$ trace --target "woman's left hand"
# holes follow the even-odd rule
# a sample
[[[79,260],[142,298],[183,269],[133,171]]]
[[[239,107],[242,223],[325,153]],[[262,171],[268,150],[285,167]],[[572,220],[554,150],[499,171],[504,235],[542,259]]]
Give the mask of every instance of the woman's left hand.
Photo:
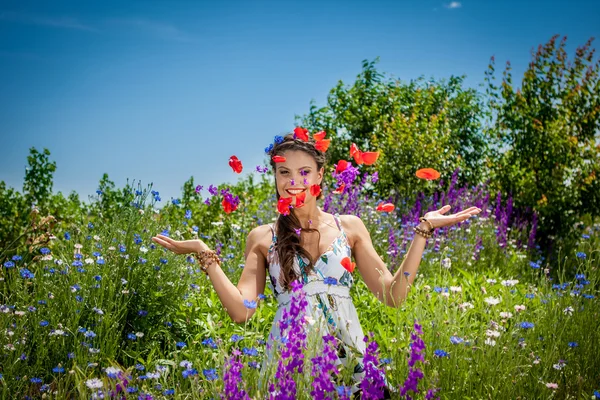
[[[451,226],[464,221],[473,216],[479,214],[482,210],[477,207],[471,207],[457,213],[448,215],[443,215],[450,210],[451,206],[449,205],[444,205],[441,209],[433,211],[427,212],[424,216],[425,219],[430,222],[434,228],[438,228],[442,227]],[[425,222],[421,224],[424,224],[427,228],[425,229],[430,229],[429,225]]]

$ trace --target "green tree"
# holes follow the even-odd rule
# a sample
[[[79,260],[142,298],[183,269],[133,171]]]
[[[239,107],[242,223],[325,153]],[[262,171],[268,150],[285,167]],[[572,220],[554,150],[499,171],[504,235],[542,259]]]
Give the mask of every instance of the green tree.
[[[489,114],[487,129],[494,140],[493,151],[494,155],[489,165],[493,172],[492,188],[513,195],[515,207],[533,210],[541,217],[538,232],[542,248],[556,248],[556,240],[573,240],[577,232],[572,227],[585,215],[596,217],[600,214],[600,146],[599,142],[600,114],[600,83],[598,76],[600,64],[597,59],[594,63],[592,40],[577,49],[573,60],[569,62],[565,48],[566,36],[559,43],[555,35],[548,43],[539,46],[524,74],[519,89],[514,86],[510,63],[506,66],[500,86],[495,84],[495,62],[493,57],[486,74]]]
[[[355,142],[362,151],[380,151],[381,155],[375,167],[364,168],[367,172],[380,171],[378,189],[383,194],[397,193],[407,198],[415,197],[418,180],[415,175],[416,169],[428,167],[435,168],[447,179],[456,168],[460,168],[459,185],[479,182],[482,177],[487,151],[487,143],[481,129],[481,121],[483,101],[475,90],[463,88],[464,77],[452,77],[447,81],[426,80],[422,78],[405,83],[395,79],[389,79],[375,69],[377,59],[371,62],[363,61],[363,69],[352,86],[347,86],[341,81],[329,93],[326,106],[319,108],[312,101],[308,115],[298,118],[300,124],[312,131],[325,130],[333,140],[327,154],[334,163],[341,159],[350,159],[349,152],[350,145]]]
[[[25,196],[26,201],[37,206],[40,210],[45,211],[49,204],[49,201],[52,194],[53,184],[53,175],[56,169],[56,162],[50,161],[49,157],[51,153],[46,147],[43,152],[39,152],[36,148],[31,147],[29,156],[27,157],[28,163],[26,170],[23,188],[23,192]]]

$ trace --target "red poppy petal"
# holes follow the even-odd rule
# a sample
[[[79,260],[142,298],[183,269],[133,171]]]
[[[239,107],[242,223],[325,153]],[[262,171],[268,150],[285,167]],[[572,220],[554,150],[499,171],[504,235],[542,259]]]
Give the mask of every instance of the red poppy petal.
[[[286,158],[282,156],[280,156],[276,155],[272,157],[272,160],[276,163],[281,163],[286,162]]]
[[[278,200],[277,207],[279,213],[284,215],[288,215],[289,213],[289,207],[292,201],[292,198],[283,198],[283,197]]]
[[[296,127],[294,130],[294,133],[296,138],[306,142],[309,140],[308,135],[308,130],[304,128],[300,127]]]
[[[295,208],[299,208],[303,206],[304,206],[304,204],[306,196],[306,192],[302,192],[295,196],[296,199]]]
[[[430,180],[434,180],[439,178],[440,177],[440,173],[434,169],[432,168],[423,168],[416,171],[416,175],[418,178]]]
[[[380,152],[365,152],[363,153],[362,154],[362,159],[365,165],[370,165],[374,164],[377,160],[379,156]]]
[[[395,208],[395,206],[393,204],[389,203],[380,203],[377,207],[377,211],[384,212],[390,212],[394,210]]]
[[[353,263],[349,257],[346,257],[341,260],[341,264],[348,272],[353,273],[353,272],[355,268],[355,263]]]
[[[321,189],[320,185],[315,184],[310,187],[310,194],[314,197],[319,197],[317,196],[321,193]]]
[[[353,157],[356,163],[359,165],[364,163],[362,156],[363,153],[359,150],[353,154]]]
[[[342,184],[332,192],[335,194],[339,194],[343,193],[343,192],[345,188],[345,183],[342,183]]]
[[[314,134],[313,137],[315,140],[316,141],[320,141],[324,139],[326,135],[326,133],[325,131],[321,131]]]
[[[346,160],[339,160],[336,167],[336,174],[338,174],[346,170],[349,164]]]
[[[354,157],[354,154],[358,152],[359,152],[359,150],[356,144],[354,143],[353,142],[350,148],[350,156]]]
[[[331,142],[331,139],[322,139],[324,140],[317,141],[315,145],[315,148],[320,151],[322,152],[326,152]]]

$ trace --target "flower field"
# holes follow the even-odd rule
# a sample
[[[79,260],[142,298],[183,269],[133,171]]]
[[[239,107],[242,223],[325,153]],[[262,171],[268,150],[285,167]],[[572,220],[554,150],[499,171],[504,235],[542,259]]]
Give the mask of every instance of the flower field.
[[[96,214],[65,229],[34,210],[30,216],[32,237],[26,250],[14,253],[0,250],[0,397],[4,399],[25,398],[213,399],[314,398],[348,398],[349,372],[334,366],[330,336],[307,335],[305,328],[314,323],[302,317],[302,292],[297,290],[286,329],[289,342],[271,371],[260,371],[268,332],[277,307],[270,288],[245,307],[257,309],[253,319],[242,325],[232,322],[208,280],[191,257],[177,256],[153,244],[150,238],[159,233],[178,239],[200,237],[220,254],[225,272],[235,285],[244,266],[243,252],[247,233],[255,226],[273,221],[277,214],[276,200],[269,187],[244,198],[228,213],[221,213],[202,231],[194,223],[208,214],[186,208],[175,199],[158,210],[159,193],[148,188],[128,188],[134,199],[113,221]],[[449,229],[439,229],[427,245],[418,275],[406,301],[397,308],[385,307],[368,290],[356,270],[352,295],[366,338],[364,398],[383,398],[379,382],[388,381],[393,398],[491,399],[600,398],[600,336],[599,273],[600,224],[582,225],[578,249],[562,255],[559,265],[551,268],[535,246],[536,221],[521,220],[512,210],[510,198],[503,207],[500,197],[482,187],[450,188],[433,196],[420,195],[414,205],[397,201],[395,211],[376,210],[382,199],[368,187],[374,176],[363,175],[362,182],[339,193],[325,192],[324,211],[359,215],[369,229],[375,248],[393,273],[397,270],[413,238],[412,228],[426,211],[450,204],[454,212],[473,205],[484,210],[479,216]],[[203,207],[218,209],[231,192],[213,190],[197,202]]]

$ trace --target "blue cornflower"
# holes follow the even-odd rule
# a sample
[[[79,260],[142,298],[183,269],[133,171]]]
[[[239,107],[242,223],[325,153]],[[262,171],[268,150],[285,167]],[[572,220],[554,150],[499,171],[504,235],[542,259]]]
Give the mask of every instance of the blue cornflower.
[[[15,255],[12,257],[12,261],[21,261],[22,259],[23,258],[19,255]]]
[[[79,333],[84,333],[88,330],[87,329],[83,327],[79,327],[78,330]]]
[[[97,189],[96,192],[98,195],[102,195],[103,193],[103,191],[99,189]]]
[[[214,349],[217,348],[217,345],[212,338],[206,338],[208,339],[204,339],[202,342],[203,345],[206,345]]]
[[[101,281],[102,279],[103,278],[99,275],[95,275],[97,276],[94,276],[94,279],[97,281]]]
[[[161,258],[159,259],[160,263],[165,264],[169,263],[168,262],[168,260],[163,258]]]
[[[459,344],[464,342],[464,339],[461,338],[456,336],[451,336],[450,339],[451,343],[454,344]]]
[[[533,299],[535,296],[536,295],[532,293],[528,293],[524,296],[529,299]]]
[[[530,261],[529,264],[532,268],[537,269],[541,268],[540,267],[540,264],[536,263],[537,262]]]
[[[587,234],[582,234],[582,238],[587,239],[588,239],[591,237]]]
[[[40,249],[40,252],[44,255],[50,254],[51,252],[49,248],[45,247],[44,247]]]
[[[33,377],[29,380],[33,383],[42,383],[42,379],[37,377]]]
[[[258,295],[259,299],[263,300],[267,297],[262,293],[261,293]]]
[[[127,390],[128,393],[136,393],[138,391],[137,387],[133,386],[128,386],[126,390]]]
[[[128,339],[131,340],[136,340],[137,338],[137,336],[135,334],[131,333],[130,332],[127,336]]]
[[[260,367],[259,363],[256,361],[250,361],[249,363],[248,361],[248,366],[251,368],[255,369],[259,369]]]
[[[586,253],[582,252],[577,252],[576,255],[578,258],[585,259],[586,257]]]
[[[105,260],[102,258],[98,258],[96,261],[96,263],[100,265],[104,265],[105,264]]]
[[[75,358],[75,354],[73,352],[69,352],[67,355],[68,360],[69,359],[73,359]]]
[[[594,299],[595,297],[594,295],[588,294],[583,294],[582,296],[587,299]]]
[[[192,211],[190,210],[186,210],[185,213],[185,218],[187,219],[191,219],[192,217]]]
[[[79,295],[76,295],[75,297],[76,301],[81,302],[83,301],[83,297]]]
[[[64,235],[65,240],[70,240],[71,238],[71,236],[69,232],[65,232]]]
[[[254,300],[247,300],[245,298],[243,302],[245,307],[249,309],[256,309],[257,305],[256,301]]]
[[[243,339],[243,336],[237,335],[238,334],[234,334],[232,335],[230,340],[234,342],[235,342],[239,341]]]
[[[534,327],[534,324],[530,322],[522,322],[520,325],[521,328],[525,329],[529,329]]]
[[[64,372],[64,368],[60,366],[57,366],[52,369],[52,371],[55,373],[62,373]]]
[[[73,261],[72,266],[77,267],[83,267],[83,265],[82,261],[78,260],[74,260],[76,261]]]
[[[578,343],[576,342],[568,342],[568,346],[572,348],[578,347]]]
[[[20,270],[20,274],[23,279],[33,279],[35,275],[32,272],[25,268],[21,268]]]
[[[210,381],[218,379],[218,374],[217,374],[215,369],[203,369],[203,373],[208,380]]]
[[[90,338],[94,338],[98,336],[92,331],[90,330],[84,333],[84,335],[85,337]]]
[[[324,279],[324,283],[330,285],[337,285],[338,282],[336,278],[332,277],[327,277]]]
[[[257,349],[252,347],[253,348],[248,348],[244,347],[243,350],[243,354],[251,356],[257,356],[258,354],[258,353]]]
[[[392,360],[391,358],[385,358],[381,359],[381,364],[390,364]]]
[[[445,351],[440,349],[436,349],[434,352],[434,355],[437,357],[448,357],[448,353]]]
[[[272,151],[274,146],[273,146],[272,142],[270,145],[265,148],[265,153],[268,153]]]
[[[144,371],[145,369],[145,368],[142,364],[138,363],[135,366],[136,369],[140,371]]]
[[[576,274],[575,277],[575,279],[580,280],[582,280],[586,278],[585,274]]]
[[[148,311],[144,310],[139,310],[138,313],[138,315],[144,317],[148,315]]]
[[[176,345],[178,348],[182,348],[186,347],[186,343],[184,342],[177,342]]]
[[[94,227],[94,226],[90,221],[88,224],[88,228],[91,229],[95,228]]]
[[[279,144],[283,142],[284,138],[282,136],[278,135],[277,134],[274,138],[274,142],[277,144]]]
[[[168,395],[173,395],[175,392],[175,390],[173,389],[167,389],[163,391],[163,395],[170,396]]]
[[[185,378],[199,374],[198,373],[198,371],[194,368],[190,369],[186,369],[182,371],[182,375],[184,379]]]
[[[11,268],[15,267],[15,263],[12,261],[7,261],[4,263],[4,267],[7,268]]]
[[[594,398],[600,399],[600,391],[596,390],[593,393],[593,395],[596,397]]]
[[[181,203],[180,199],[172,199],[172,201],[171,201],[173,205],[179,205]]]
[[[47,326],[49,323],[48,321],[44,320],[39,323],[39,325],[43,327]]]
[[[339,397],[350,397],[352,393],[351,392],[351,387],[349,386],[345,386],[341,385],[336,387],[337,391]]]

